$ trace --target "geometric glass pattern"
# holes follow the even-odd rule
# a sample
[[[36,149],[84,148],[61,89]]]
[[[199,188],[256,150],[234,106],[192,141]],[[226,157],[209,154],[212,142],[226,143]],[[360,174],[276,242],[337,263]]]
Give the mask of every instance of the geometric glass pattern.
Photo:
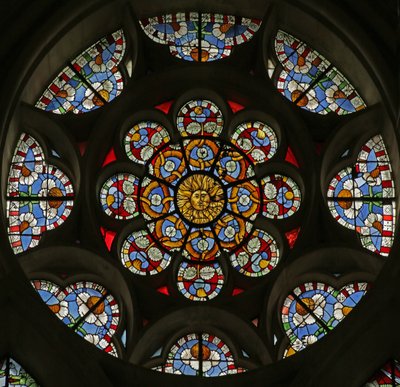
[[[378,370],[365,385],[364,387],[376,387],[380,386],[385,387],[396,387],[400,386],[400,366],[398,360],[391,360]]]
[[[0,386],[3,387],[15,386],[20,387],[40,387],[31,376],[23,369],[21,365],[11,358],[7,358],[0,361]]]
[[[33,280],[31,283],[43,301],[59,319],[76,333],[87,341],[109,354],[118,357],[117,349],[112,341],[119,324],[120,314],[118,303],[109,291],[101,285],[88,281],[79,282],[73,283],[63,288],[48,280]]]
[[[22,132],[13,156],[8,177],[7,200],[8,235],[11,246],[15,254],[23,252],[38,245],[42,236],[46,231],[55,229],[63,223],[69,216],[73,207],[74,193],[72,184],[68,176],[59,168],[46,162],[44,153],[38,142],[30,135]]]
[[[118,67],[125,53],[125,48],[126,44],[123,30],[119,30],[102,38],[85,50],[66,65],[63,69],[54,79],[38,100],[35,106],[43,110],[58,114],[65,114],[69,112],[76,114],[89,112],[95,110],[116,98],[122,91],[124,85],[122,75]]]
[[[282,71],[279,75],[276,87],[286,98],[305,110],[315,113],[324,114],[331,112],[341,115],[352,113],[364,109],[366,105],[358,93],[342,73],[330,62],[315,50],[310,47],[304,42],[281,30],[278,30],[275,40],[275,53],[282,67]]]
[[[150,39],[157,43],[168,45],[171,55],[187,61],[208,62],[225,58],[230,55],[234,46],[244,43],[250,40],[261,25],[261,20],[219,14],[192,12],[180,13],[163,15],[140,20],[140,24],[143,30]]]
[[[329,185],[327,194],[329,210],[334,218],[343,226],[357,233],[363,247],[375,253],[385,256],[389,255],[394,238],[395,222],[396,218],[395,191],[391,165],[383,140],[380,135],[376,135],[364,144],[353,167],[347,167],[338,172]]]
[[[281,316],[283,328],[288,338],[290,343],[283,356],[284,357],[290,356],[302,350],[322,338],[338,325],[354,308],[366,293],[370,286],[365,282],[354,282],[337,289],[327,284],[319,282],[309,282],[301,285],[292,290],[283,303]]]
[[[277,242],[272,235],[260,229],[254,229],[254,223],[257,217],[276,219],[289,217],[299,209],[301,201],[300,189],[291,177],[280,175],[270,175],[271,189],[264,189],[255,173],[255,163],[268,161],[274,154],[278,145],[277,137],[273,129],[260,121],[240,123],[233,132],[234,141],[229,141],[223,137],[224,118],[221,109],[212,101],[200,99],[186,101],[177,113],[174,139],[158,123],[147,120],[134,125],[123,137],[121,149],[136,167],[145,168],[140,177],[120,172],[103,182],[99,195],[102,209],[109,217],[122,220],[140,216],[145,226],[129,233],[122,241],[119,250],[119,257],[123,265],[133,273],[144,276],[155,275],[167,268],[172,261],[178,260],[173,281],[179,292],[186,298],[193,301],[206,301],[218,297],[226,281],[226,270],[223,262],[230,262],[232,267],[244,276],[251,277],[265,276],[278,264],[280,253]],[[263,155],[256,162],[255,154]],[[132,140],[139,145],[132,146]],[[124,205],[129,198],[129,206]],[[272,187],[274,195],[270,195]]]
[[[233,356],[229,348],[221,339],[214,335],[206,333],[196,334],[198,333],[191,333],[182,337],[173,345],[168,354],[165,364],[153,368],[161,372],[186,375],[194,376],[215,377],[231,374],[246,372],[246,369],[242,368],[236,366]]]

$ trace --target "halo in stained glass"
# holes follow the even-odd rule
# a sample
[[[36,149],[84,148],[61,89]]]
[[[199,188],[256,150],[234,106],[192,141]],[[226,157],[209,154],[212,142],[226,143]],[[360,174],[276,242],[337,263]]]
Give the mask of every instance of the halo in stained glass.
[[[110,217],[121,220],[124,219],[131,219],[138,215],[137,204],[139,179],[135,176],[129,173],[119,173],[112,176],[105,181],[100,191],[100,201],[103,211]]]
[[[118,327],[120,312],[118,304],[115,299],[107,289],[100,285],[89,281],[79,282],[74,283],[62,289],[57,285],[47,280],[33,280],[32,285],[49,308],[61,321],[79,335],[100,349],[114,356],[119,357],[112,339]]]
[[[14,152],[8,177],[7,196],[8,235],[11,246],[15,254],[21,253],[38,245],[43,233],[58,227],[69,217],[73,206],[74,192],[71,180],[60,168],[46,163],[43,151],[36,139],[26,133],[22,133]]]
[[[167,356],[167,360],[163,365],[153,368],[158,371],[169,373],[196,376],[215,377],[247,371],[246,369],[236,366],[232,353],[228,346],[218,337],[209,333],[190,333],[178,339],[171,348]]]
[[[338,290],[327,284],[319,282],[308,282],[297,287],[288,295],[283,304],[282,309],[282,322],[283,328],[289,340],[289,345],[284,354],[284,358],[302,350],[322,338],[338,325],[354,308],[369,289],[370,285],[365,282],[356,282],[350,283]]]
[[[4,358],[0,363],[0,385],[6,387],[12,386],[25,387],[40,387],[37,383],[26,371],[18,362],[11,358]]]
[[[154,240],[152,239],[147,231],[143,230],[131,233],[123,242],[120,255],[123,266],[130,270],[132,273],[140,275],[152,275],[157,274],[166,268],[171,263],[171,256],[161,250]]]
[[[102,38],[88,48],[67,64],[65,68],[56,76],[49,86],[43,93],[37,102],[35,106],[43,110],[58,114],[64,114],[71,112],[75,114],[82,113],[86,113],[99,108],[117,97],[121,93],[124,86],[122,75],[118,67],[125,53],[126,43],[123,31],[119,29],[113,33]]]
[[[230,256],[230,260],[233,267],[242,274],[251,277],[259,277],[267,274],[276,267],[280,258],[280,252],[277,243],[273,237],[263,230],[255,229],[250,238],[242,247],[235,251],[235,253]]]
[[[268,125],[260,121],[247,121],[237,126],[231,137],[231,142],[244,152],[249,157],[252,162],[256,164],[268,161],[275,155],[278,147],[278,139],[274,130]]]
[[[272,219],[283,219],[291,216],[296,212],[297,212],[301,204],[301,192],[296,182],[290,177],[278,174],[271,174],[262,179],[263,199],[263,215]]]
[[[395,192],[391,163],[383,140],[380,135],[376,135],[365,143],[358,155],[354,167],[347,167],[338,172],[329,185],[327,194],[329,210],[334,218],[343,226],[356,232],[359,236],[362,246],[367,249],[383,256],[389,255],[393,242],[396,217]]]
[[[139,20],[143,30],[149,38],[158,43],[168,45],[171,55],[187,61],[191,61],[210,62],[228,57],[231,53],[234,46],[244,43],[250,40],[261,25],[261,20],[218,14],[190,12],[186,13],[169,14]]]
[[[223,128],[224,122],[222,113],[215,103],[205,99],[198,99],[194,100],[190,100],[183,105],[177,115],[177,127],[181,135],[185,137],[188,136],[198,135],[207,136],[219,136]]]
[[[278,30],[275,40],[275,51],[278,59],[283,69],[278,78],[276,87],[284,96],[298,106],[311,112],[322,114],[333,112],[339,115],[352,113],[363,109],[367,106],[356,90],[341,72],[319,53],[303,42],[284,31]]]
[[[225,282],[225,278],[219,263],[205,264],[207,265],[186,262],[182,262],[179,267],[177,275],[177,285],[178,289],[183,296],[193,301],[207,301],[216,297],[220,292]]]
[[[161,125],[153,121],[141,121],[133,126],[127,133],[124,139],[124,145],[125,151],[129,159],[140,164],[145,164],[162,146],[170,141],[170,137],[167,130]]]
[[[400,366],[398,360],[392,360],[388,362],[374,374],[371,378],[363,387],[385,387],[400,386]]]

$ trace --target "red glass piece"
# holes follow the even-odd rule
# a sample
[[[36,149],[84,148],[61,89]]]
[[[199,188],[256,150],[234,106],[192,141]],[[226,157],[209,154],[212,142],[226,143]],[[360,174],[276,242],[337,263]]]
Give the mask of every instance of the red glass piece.
[[[154,107],[157,109],[161,111],[166,114],[168,114],[173,103],[173,101],[169,101],[165,102]]]
[[[116,156],[115,153],[114,148],[111,148],[109,152],[107,154],[102,165],[102,167],[103,167],[111,163],[116,160]]]
[[[236,113],[244,109],[245,107],[242,105],[236,102],[228,100],[228,103],[230,107],[234,114],[235,113]]]
[[[289,147],[288,146],[287,152],[285,158],[286,161],[294,165],[298,168],[300,168],[299,164],[291,148]]]
[[[163,294],[168,296],[170,295],[168,290],[167,286],[163,286],[159,288],[158,287],[157,291]]]
[[[299,232],[300,232],[300,227],[297,228],[292,230],[285,233],[285,236],[288,242],[290,248],[293,248],[297,240]]]
[[[116,232],[100,227],[101,235],[102,233],[103,238],[108,250],[111,251],[111,247],[116,235]]]

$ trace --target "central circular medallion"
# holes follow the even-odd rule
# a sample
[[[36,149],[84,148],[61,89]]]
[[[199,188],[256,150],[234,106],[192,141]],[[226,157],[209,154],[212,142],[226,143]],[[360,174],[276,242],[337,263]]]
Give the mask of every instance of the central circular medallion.
[[[176,200],[178,209],[184,218],[190,222],[202,225],[212,222],[219,216],[223,209],[225,204],[225,197],[223,188],[216,178],[206,174],[196,173],[182,180],[178,187]]]

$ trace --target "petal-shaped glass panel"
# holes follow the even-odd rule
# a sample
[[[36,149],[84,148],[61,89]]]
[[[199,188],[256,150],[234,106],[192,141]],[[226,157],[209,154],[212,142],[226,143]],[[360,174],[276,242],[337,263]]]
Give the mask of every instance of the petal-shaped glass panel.
[[[170,213],[175,211],[174,196],[174,191],[170,187],[156,180],[152,180],[146,177],[142,180],[140,192],[140,205],[142,212],[142,214],[146,220],[156,219]]]
[[[329,209],[333,217],[343,226],[356,232],[365,248],[378,254],[385,256],[389,254],[393,243],[396,216],[395,197],[395,191],[390,160],[385,145],[381,136],[377,135],[370,139],[362,148],[353,167],[347,167],[339,171],[329,184],[327,196]]]
[[[311,112],[322,114],[333,112],[339,115],[352,113],[363,109],[367,106],[356,90],[341,72],[319,53],[310,47],[304,42],[281,30],[278,30],[275,40],[275,52],[280,63],[283,69],[278,78],[277,85],[277,89],[288,99],[298,106]]]
[[[81,113],[85,113],[96,109],[111,101],[121,93],[124,86],[122,75],[118,67],[125,53],[126,44],[123,30],[119,30],[102,38],[88,48],[71,61],[66,66],[55,78],[36,103],[36,107],[46,111],[61,114],[72,112],[76,114]]]
[[[74,192],[71,180],[61,169],[46,163],[43,151],[38,142],[30,135],[22,133],[13,155],[8,178],[7,197],[7,211],[9,240],[15,254],[37,246],[42,235],[48,230],[53,230],[62,224],[69,216],[73,206]]]
[[[66,325],[79,335],[102,350],[114,356],[118,356],[115,346],[112,342],[112,338],[118,328],[120,312],[118,304],[115,299],[106,288],[98,284],[87,281],[74,283],[63,289],[51,282],[46,280],[35,280],[31,282],[35,289],[43,300],[54,314]]]
[[[182,13],[170,14],[143,19],[140,22],[141,27],[149,38],[158,43],[168,45],[172,56],[188,61],[210,62],[228,57],[231,53],[234,46],[244,43],[251,39],[261,24],[261,20],[218,14],[190,12],[191,13]]]
[[[369,288],[369,284],[365,282],[356,282],[348,284],[340,289],[336,289],[329,285],[319,282],[309,282],[296,287],[286,298],[282,307],[282,322],[283,328],[290,342],[288,349],[285,352],[284,357],[290,356],[304,349],[326,335],[340,323],[353,309],[365,294]]]
[[[189,260],[208,261],[214,260],[221,255],[214,235],[210,227],[206,227],[204,228],[192,228],[186,244],[182,252],[183,256]]]

